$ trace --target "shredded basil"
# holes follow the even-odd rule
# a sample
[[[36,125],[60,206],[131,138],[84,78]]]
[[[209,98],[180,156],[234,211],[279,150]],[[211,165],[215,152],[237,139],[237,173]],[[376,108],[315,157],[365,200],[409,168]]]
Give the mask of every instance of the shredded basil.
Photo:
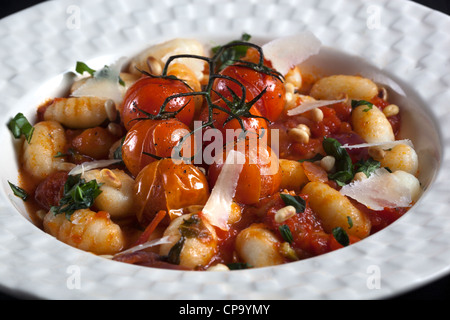
[[[354,176],[353,168],[353,164],[351,159],[348,153],[336,139],[330,138],[324,138],[323,143],[323,147],[325,152],[329,155],[333,156],[335,159],[336,172],[329,175],[329,179],[336,181],[337,184],[341,186],[349,182]]]
[[[286,242],[291,243],[293,242],[293,237],[290,229],[288,225],[281,225],[280,227],[279,225],[279,230],[281,234],[281,235]]]
[[[24,201],[26,201],[28,198],[28,193],[23,189],[13,184],[9,181],[8,182],[8,183],[14,194],[16,196],[20,198]]]
[[[121,140],[121,141],[119,145],[116,149],[113,154],[113,159],[122,160],[123,162],[122,154],[122,150],[123,144],[125,140],[125,135]]]
[[[292,196],[288,194],[285,194],[281,193],[280,196],[286,205],[290,205],[294,207],[295,208],[297,213],[299,213],[304,212],[306,205],[306,201],[302,198],[299,196]]]
[[[79,74],[83,75],[84,71],[88,73],[92,76],[96,78],[110,78],[110,76],[111,70],[109,66],[105,65],[102,69],[98,70],[98,71],[89,67],[86,63],[79,61],[77,61],[75,69]],[[122,80],[120,76],[118,76],[118,81],[120,85],[125,86],[125,82]]]
[[[322,154],[318,153],[313,157],[308,159],[306,159],[296,160],[299,162],[312,162],[319,161],[323,158],[325,157]]]
[[[352,109],[356,108],[357,107],[362,105],[366,105],[368,107],[362,111],[365,112],[366,112],[372,109],[374,105],[371,103],[365,100],[352,100],[351,103]]]
[[[380,163],[372,158],[365,160],[360,160],[354,164],[353,164],[349,154],[336,139],[330,138],[324,138],[323,143],[323,147],[325,152],[329,155],[334,157],[336,161],[336,171],[333,173],[328,175],[328,178],[335,181],[340,187],[350,182],[354,177],[357,172],[361,172],[365,173],[368,178],[376,169],[380,167]]]
[[[340,227],[337,227],[332,230],[332,233],[334,237],[337,241],[340,244],[345,247],[349,245],[349,238],[347,233],[344,229]]]
[[[18,139],[23,135],[27,141],[29,143],[30,143],[34,130],[34,128],[29,122],[25,116],[22,113],[18,113],[15,117],[10,120],[8,124],[8,127],[12,133],[15,138]]]
[[[362,160],[358,161],[355,165],[355,168],[356,172],[362,172],[368,177],[375,171],[379,168],[380,168],[381,163],[380,162],[373,159],[374,158],[370,158],[366,160]]]
[[[227,267],[231,270],[239,270],[251,268],[253,267],[252,265],[248,263],[236,262],[234,263],[227,264]]]
[[[186,239],[182,236],[175,244],[170,250],[166,258],[167,260],[167,262],[174,264],[179,265],[180,261],[180,256]]]
[[[96,197],[102,192],[100,189],[101,184],[98,184],[96,180],[92,180],[87,182],[81,178],[81,174],[73,176],[69,175],[64,185],[63,197],[61,198],[58,206],[51,206],[50,211],[55,215],[65,213],[67,219],[70,220],[71,215],[78,209],[86,209],[92,206]]]
[[[89,73],[92,77],[96,71],[88,66],[87,65],[86,63],[79,61],[77,61],[75,71],[82,75],[85,72]]]
[[[217,62],[218,70],[221,71],[226,67],[233,64],[237,60],[238,60],[246,55],[248,47],[243,45],[240,45],[229,48],[224,51],[220,57]],[[241,41],[249,41],[251,38],[250,34],[244,33],[239,40],[232,41],[227,44],[235,43]],[[212,48],[213,54],[217,53],[223,46],[217,46]]]
[[[349,227],[350,230],[353,226],[353,222],[350,216],[347,216],[347,220]]]

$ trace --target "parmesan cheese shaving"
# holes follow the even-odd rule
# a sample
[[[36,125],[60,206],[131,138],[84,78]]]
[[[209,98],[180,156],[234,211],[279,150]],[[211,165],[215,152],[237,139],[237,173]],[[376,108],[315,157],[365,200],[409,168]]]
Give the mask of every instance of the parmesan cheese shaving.
[[[231,213],[233,200],[236,191],[237,183],[245,161],[245,157],[243,153],[233,150],[231,150],[228,155],[209,198],[202,211],[202,215],[210,224],[224,230],[229,230],[228,219]]]
[[[173,240],[171,236],[166,236],[164,237],[152,240],[146,242],[130,248],[121,252],[118,253],[114,256],[117,256],[131,253],[143,250],[152,247],[157,246],[163,244],[171,243]]]
[[[311,56],[316,54],[320,51],[321,44],[320,40],[315,37],[313,33],[309,31],[306,31],[299,34],[279,38],[269,42],[262,46],[262,48],[265,58],[270,61],[275,69],[283,75],[286,75],[291,68],[301,63]]]
[[[340,100],[323,100],[305,101],[303,102],[298,106],[287,111],[287,115],[290,116],[296,115],[321,107],[331,105],[338,103],[345,102],[346,100],[347,99],[342,99]]]
[[[123,160],[117,159],[114,159],[110,160],[102,160],[87,162],[78,165],[73,168],[69,173],[69,175],[85,174],[84,173],[84,172],[98,168],[106,167],[110,165],[118,163]]]
[[[82,85],[72,93],[72,97],[81,97],[83,96],[96,97],[104,99],[111,99],[119,106],[127,89],[122,85],[119,82],[120,71],[125,60],[122,58],[115,63],[94,72],[93,77],[90,78]]]
[[[385,208],[408,207],[416,196],[415,186],[410,186],[412,185],[410,181],[395,173],[391,173],[384,168],[380,168],[371,174],[369,178],[361,180],[357,180],[341,188],[340,193],[354,199],[368,207],[370,209],[377,211],[383,210]]]
[[[386,150],[392,148],[397,145],[404,144],[409,146],[414,149],[413,143],[408,139],[404,139],[402,140],[393,141],[379,142],[371,143],[367,143],[352,145],[347,145],[349,144],[342,145],[342,148],[349,149],[361,148],[372,147],[381,147]]]

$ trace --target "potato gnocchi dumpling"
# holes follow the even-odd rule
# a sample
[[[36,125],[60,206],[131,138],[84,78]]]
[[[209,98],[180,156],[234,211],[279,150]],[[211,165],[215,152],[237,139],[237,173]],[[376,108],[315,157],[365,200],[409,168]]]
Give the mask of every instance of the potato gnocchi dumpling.
[[[274,52],[292,50],[283,39],[260,46],[250,42],[251,36],[244,33],[241,39],[211,46],[194,39],[179,38],[152,45],[136,55],[95,70],[82,61],[76,64],[77,77],[65,97],[51,97],[37,109],[32,123],[21,112],[7,124],[20,145],[18,157],[20,161],[19,183],[10,183],[13,193],[24,200],[32,220],[46,232],[70,246],[118,261],[148,267],[205,271],[227,271],[236,269],[268,267],[310,258],[351,245],[385,228],[408,211],[420,197],[419,158],[412,141],[402,136],[401,121],[403,107],[389,100],[388,89],[367,78],[358,75],[338,74],[317,78],[302,73],[302,58],[281,62]],[[290,66],[290,70],[276,70],[273,66]]]

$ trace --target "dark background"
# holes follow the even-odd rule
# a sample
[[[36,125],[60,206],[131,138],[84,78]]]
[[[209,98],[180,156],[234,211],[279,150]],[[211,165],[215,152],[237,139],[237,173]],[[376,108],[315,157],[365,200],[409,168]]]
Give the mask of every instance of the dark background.
[[[445,300],[450,298],[450,275],[418,289],[396,297],[395,299],[406,300]],[[6,1],[2,1],[0,9],[0,18],[3,18],[18,11],[39,3],[44,1],[34,0],[8,0]],[[440,11],[450,16],[450,0],[413,0],[416,2],[438,11]],[[17,298],[1,293],[0,291],[0,300],[14,300]]]

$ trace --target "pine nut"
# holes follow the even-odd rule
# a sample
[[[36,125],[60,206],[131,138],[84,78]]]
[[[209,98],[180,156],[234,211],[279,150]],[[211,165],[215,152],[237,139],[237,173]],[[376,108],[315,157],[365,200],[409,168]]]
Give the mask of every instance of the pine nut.
[[[296,210],[295,207],[289,205],[278,210],[275,215],[274,218],[276,223],[281,223],[292,217],[296,214]]]
[[[288,135],[292,138],[297,142],[302,143],[308,143],[310,137],[306,131],[301,129],[295,128],[293,128],[288,131]]]
[[[387,106],[383,109],[383,112],[386,117],[389,117],[397,115],[399,112],[400,111],[398,106],[394,104],[391,104]]]
[[[298,124],[296,128],[302,130],[303,130],[309,135],[307,136],[311,136],[311,132],[309,127],[307,125],[303,124]]]
[[[314,122],[319,122],[323,120],[324,116],[324,115],[321,109],[317,108],[310,110],[311,117]]]
[[[389,100],[388,99],[388,93],[386,88],[382,87],[381,87],[379,91],[379,95],[381,99],[383,99],[385,101]]]
[[[122,183],[114,173],[109,169],[103,169],[100,171],[100,175],[103,181],[108,185],[114,188],[120,188],[122,185]]]
[[[369,147],[368,152],[369,156],[376,160],[382,159],[385,157],[386,153],[381,147]]]
[[[219,263],[215,265],[208,268],[207,271],[229,271],[230,269],[224,264]]]
[[[158,75],[160,75],[162,72],[162,68],[160,64],[157,59],[152,56],[149,56],[147,59],[147,65],[151,74]]]
[[[107,116],[110,121],[115,121],[117,118],[117,111],[114,100],[108,99],[105,103],[104,105]]]
[[[107,127],[108,131],[112,134],[117,137],[121,137],[123,135],[122,128],[119,124],[111,122],[110,122]]]
[[[320,165],[324,170],[328,172],[332,171],[335,165],[335,158],[332,156],[326,156],[320,160]]]
[[[364,180],[368,178],[364,172],[357,172],[354,176],[353,181],[360,181]]]

